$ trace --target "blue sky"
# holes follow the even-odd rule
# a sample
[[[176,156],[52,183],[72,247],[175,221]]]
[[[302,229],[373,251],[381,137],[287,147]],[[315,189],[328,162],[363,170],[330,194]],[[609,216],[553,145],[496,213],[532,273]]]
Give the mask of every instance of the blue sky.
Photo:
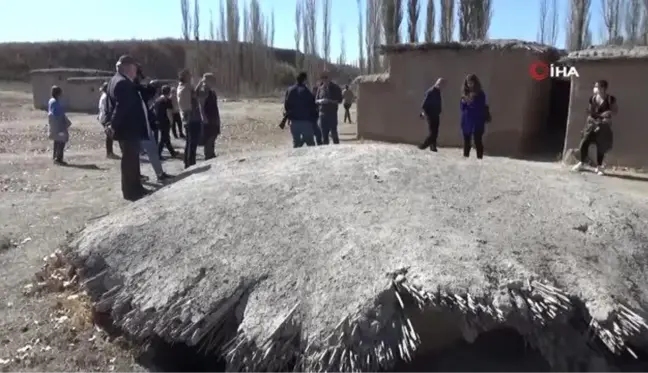
[[[54,1],[32,0],[12,0],[10,9],[0,12],[0,23],[3,29],[0,35],[0,42],[19,41],[80,40],[88,39],[99,40],[140,39],[179,37],[181,33],[180,0],[60,0]],[[537,32],[539,5],[540,0],[494,0],[494,13],[489,35],[492,38],[514,38],[528,40],[535,40]],[[344,29],[347,60],[356,60],[358,53],[357,26],[358,18],[356,0],[332,0],[332,28],[331,53],[334,58],[340,53],[341,28]],[[274,10],[276,27],[275,47],[294,48],[294,12],[296,0],[259,0],[262,7],[268,14]],[[204,35],[208,36],[209,10],[213,9],[214,19],[218,19],[219,0],[201,0],[201,23]],[[601,0],[593,0],[591,9],[592,31],[595,41],[600,34],[601,26]],[[564,33],[569,0],[556,0],[560,9],[558,46],[563,47],[565,38]],[[422,14],[427,0],[422,0]]]

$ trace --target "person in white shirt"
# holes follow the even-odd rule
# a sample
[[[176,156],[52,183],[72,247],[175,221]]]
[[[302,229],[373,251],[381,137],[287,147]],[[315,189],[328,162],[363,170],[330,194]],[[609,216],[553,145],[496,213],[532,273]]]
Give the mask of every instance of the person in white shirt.
[[[119,157],[114,153],[113,148],[113,138],[110,132],[105,130],[107,125],[102,124],[108,122],[106,116],[108,113],[107,107],[108,101],[108,95],[107,93],[108,83],[104,82],[100,88],[101,95],[99,101],[98,107],[99,113],[98,119],[99,123],[103,125],[106,138],[105,139],[106,157],[112,159],[119,159]]]

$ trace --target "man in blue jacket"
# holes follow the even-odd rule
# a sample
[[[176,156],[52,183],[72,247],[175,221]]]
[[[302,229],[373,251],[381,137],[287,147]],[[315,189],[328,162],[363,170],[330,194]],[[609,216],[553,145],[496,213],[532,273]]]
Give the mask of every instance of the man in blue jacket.
[[[426,91],[421,107],[421,116],[425,118],[428,125],[429,133],[426,139],[419,147],[421,150],[428,148],[436,153],[437,150],[437,140],[439,131],[440,119],[440,115],[442,111],[442,99],[441,90],[444,84],[444,78],[439,78],[434,85]]]
[[[303,146],[304,142],[308,146],[315,146],[313,130],[313,122],[317,117],[317,108],[314,95],[306,85],[307,75],[304,71],[297,75],[297,82],[287,90],[285,97],[284,107],[287,119],[290,121],[290,128],[293,139],[293,147],[296,148]]]

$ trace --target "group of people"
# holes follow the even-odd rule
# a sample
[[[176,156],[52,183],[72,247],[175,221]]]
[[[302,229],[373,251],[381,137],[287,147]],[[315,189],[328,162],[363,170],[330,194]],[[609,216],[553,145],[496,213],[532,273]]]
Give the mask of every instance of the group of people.
[[[491,121],[490,111],[485,94],[482,88],[481,82],[475,74],[469,74],[465,79],[461,88],[461,96],[460,103],[461,119],[460,123],[463,136],[463,156],[468,158],[474,142],[477,158],[482,160],[484,153],[483,137],[487,123]],[[441,91],[445,84],[444,78],[439,78],[433,86],[426,91],[421,107],[421,111],[420,116],[426,120],[428,127],[428,135],[419,148],[423,150],[428,148],[436,153],[437,149],[437,141],[439,132],[440,120],[440,116],[442,112],[442,96]]]
[[[304,71],[296,76],[296,83],[286,91],[284,102],[284,116],[279,128],[283,129],[288,121],[290,122],[290,130],[293,141],[293,147],[298,148],[305,144],[309,146],[320,145],[328,145],[331,140],[335,144],[339,144],[338,123],[338,106],[343,103],[344,111],[344,122],[351,122],[350,109],[355,99],[354,95],[347,84],[343,89],[329,78],[328,72],[324,72],[320,77],[319,83],[314,86],[312,90],[307,87],[308,76]]]
[[[116,74],[102,88],[102,94],[99,103],[99,121],[104,128],[106,136],[106,153],[109,158],[118,158],[113,151],[113,141],[118,141],[121,152],[121,180],[123,197],[128,200],[137,200],[152,192],[142,185],[146,178],[141,175],[139,155],[146,153],[159,182],[164,182],[173,177],[164,171],[161,161],[164,148],[172,158],[178,156],[171,142],[171,132],[176,138],[185,137],[184,162],[185,169],[196,163],[197,146],[203,145],[206,160],[215,158],[215,143],[220,131],[221,125],[217,94],[214,89],[216,84],[215,76],[210,73],[204,74],[197,84],[192,84],[192,78],[188,69],[179,72],[177,89],[153,81],[147,81],[140,66],[133,57],[125,55],[120,57],[116,64]]]
[[[586,122],[579,147],[579,162],[573,167],[573,171],[583,171],[587,162],[590,145],[596,145],[596,165],[595,172],[599,175],[604,175],[604,167],[603,163],[605,155],[612,147],[613,135],[611,125],[611,119],[618,111],[616,97],[607,93],[608,85],[607,80],[599,80],[594,84],[593,93],[589,100]],[[484,152],[483,136],[487,125],[491,120],[490,109],[480,81],[475,74],[469,74],[464,80],[461,89],[460,109],[461,113],[460,123],[463,136],[463,156],[468,158],[474,143],[477,158],[482,160]],[[442,96],[441,92],[445,82],[443,78],[439,78],[434,85],[427,90],[422,103],[420,116],[426,119],[428,127],[428,135],[419,148],[423,150],[428,148],[436,153],[442,107]]]

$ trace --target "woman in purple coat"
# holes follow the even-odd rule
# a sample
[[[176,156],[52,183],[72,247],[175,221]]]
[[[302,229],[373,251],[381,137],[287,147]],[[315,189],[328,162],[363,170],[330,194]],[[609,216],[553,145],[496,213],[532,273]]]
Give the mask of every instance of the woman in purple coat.
[[[486,97],[482,89],[481,83],[475,74],[469,74],[465,79],[462,88],[462,94],[460,106],[461,112],[461,126],[463,134],[464,143],[463,152],[464,157],[469,157],[473,140],[478,160],[483,158],[484,147],[482,140],[485,129],[485,125],[488,120],[488,109],[486,101]]]

